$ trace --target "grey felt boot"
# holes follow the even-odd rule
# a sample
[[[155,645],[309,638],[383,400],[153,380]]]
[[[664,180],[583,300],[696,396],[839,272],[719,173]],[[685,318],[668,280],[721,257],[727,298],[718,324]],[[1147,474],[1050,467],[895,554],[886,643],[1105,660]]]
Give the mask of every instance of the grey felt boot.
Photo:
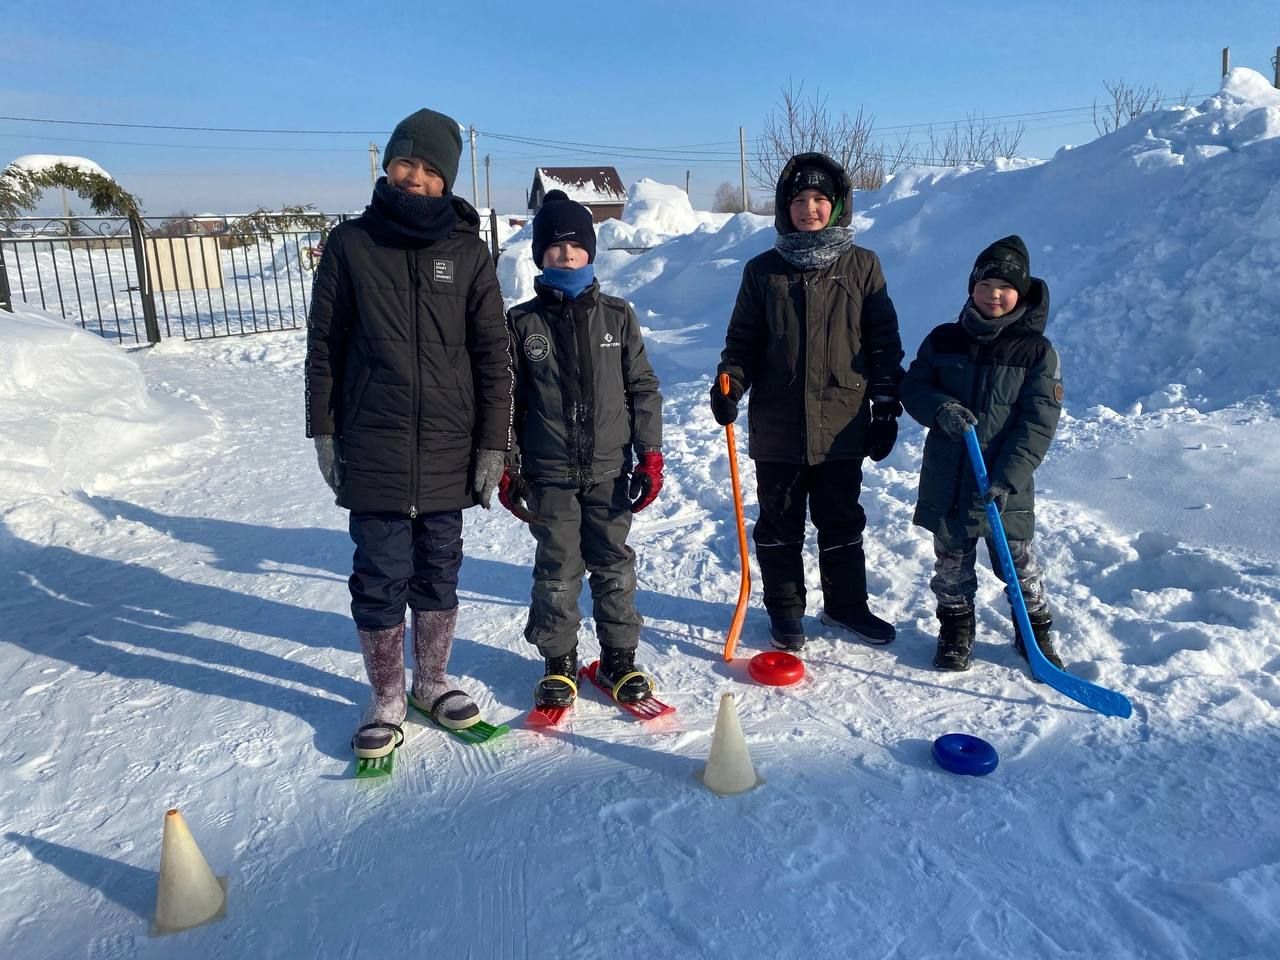
[[[413,638],[415,666],[410,698],[414,706],[438,724],[451,729],[461,730],[472,726],[480,720],[479,708],[465,692],[451,687],[446,673],[452,646],[457,616],[457,607],[449,610],[435,611],[413,611]]]
[[[370,702],[352,742],[353,749],[358,757],[375,758],[387,755],[403,741],[402,725],[406,711],[404,661],[404,623],[390,628],[358,631],[365,666],[372,690]]]

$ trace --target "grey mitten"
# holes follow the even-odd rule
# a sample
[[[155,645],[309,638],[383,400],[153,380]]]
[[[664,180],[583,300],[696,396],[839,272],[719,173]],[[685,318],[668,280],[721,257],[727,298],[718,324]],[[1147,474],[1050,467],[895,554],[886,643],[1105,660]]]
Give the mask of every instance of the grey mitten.
[[[318,435],[313,438],[317,457],[318,466],[326,483],[337,496],[343,483],[344,475],[341,448],[341,441],[332,435]]]
[[[1008,498],[1012,491],[1002,483],[996,482],[989,483],[987,492],[983,498],[983,503],[996,503],[997,511],[1003,514]]]
[[[940,406],[935,416],[937,427],[953,440],[959,441],[963,439],[966,427],[977,423],[977,419],[972,412],[956,401],[947,401]]]
[[[473,488],[483,509],[490,509],[492,495],[502,477],[506,455],[504,451],[477,449],[475,453],[473,480]]]

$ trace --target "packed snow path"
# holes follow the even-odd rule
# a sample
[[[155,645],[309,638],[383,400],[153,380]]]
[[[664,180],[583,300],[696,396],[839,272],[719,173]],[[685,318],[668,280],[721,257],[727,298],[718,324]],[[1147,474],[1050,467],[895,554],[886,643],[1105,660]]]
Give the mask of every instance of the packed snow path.
[[[1276,797],[1280,581],[1275,559],[1179,541],[1175,503],[1162,530],[1125,527],[1105,518],[1105,479],[1065,475],[1063,465],[1101,455],[1096,422],[1070,424],[1045,470],[1041,546],[1069,667],[1133,697],[1133,720],[1106,720],[1032,682],[1010,645],[1006,606],[983,558],[976,665],[960,676],[934,672],[929,541],[909,524],[922,434],[910,427],[890,460],[867,471],[869,573],[877,610],[900,624],[897,644],[878,650],[821,634],[811,541],[808,676],[799,686],[769,690],[747,680],[745,659],[768,644],[757,592],[735,663],[719,656],[738,587],[737,552],[723,435],[706,414],[704,383],[667,384],[667,488],[634,527],[645,627],[640,659],[677,715],[647,727],[586,691],[563,732],[517,731],[489,747],[466,747],[429,728],[417,731],[386,785],[349,782],[347,744],[366,691],[344,586],[351,554],[344,518],[321,483],[301,421],[301,335],[284,334],[136,352],[150,386],[208,411],[213,427],[90,494],[9,496],[0,545],[0,714],[6,718],[0,791],[6,833],[0,845],[0,955],[20,957],[358,957],[423,949],[476,958],[662,954],[682,958],[738,955],[900,957],[1260,957],[1280,946],[1280,801]],[[519,723],[540,665],[522,638],[533,540],[509,514],[469,510],[454,669],[492,722]],[[163,812],[181,807],[211,865],[231,877],[228,919],[171,940],[149,939]],[[762,788],[723,800],[698,785],[721,691],[734,691]],[[951,730],[984,735],[1002,752],[999,769],[987,779],[955,778],[932,765],[929,742]],[[1129,481],[1159,491],[1159,479],[1134,472]],[[1205,424],[1170,420],[1162,428],[1195,432]],[[583,658],[597,648],[584,628]]]

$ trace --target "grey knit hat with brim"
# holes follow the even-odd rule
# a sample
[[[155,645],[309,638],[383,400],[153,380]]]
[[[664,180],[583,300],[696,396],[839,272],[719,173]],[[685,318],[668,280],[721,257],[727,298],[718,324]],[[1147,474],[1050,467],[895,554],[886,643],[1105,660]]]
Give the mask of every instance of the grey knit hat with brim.
[[[457,174],[462,148],[462,142],[459,124],[450,116],[424,108],[399,121],[386,144],[382,166],[385,171],[392,160],[398,157],[412,157],[420,159],[441,175],[445,182],[446,193],[452,191]]]

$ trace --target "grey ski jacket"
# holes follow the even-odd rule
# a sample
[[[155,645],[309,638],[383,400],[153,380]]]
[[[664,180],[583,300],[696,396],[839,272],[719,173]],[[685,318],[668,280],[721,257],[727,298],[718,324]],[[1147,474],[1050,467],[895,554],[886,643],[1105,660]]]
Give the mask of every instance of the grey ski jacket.
[[[601,293],[595,282],[574,300],[567,299],[562,292],[535,281],[536,297],[512,308],[507,315],[515,366],[515,446],[523,474],[532,481],[586,486],[631,470],[633,455],[662,446],[660,383],[647,357],[636,316],[626,301]]]

